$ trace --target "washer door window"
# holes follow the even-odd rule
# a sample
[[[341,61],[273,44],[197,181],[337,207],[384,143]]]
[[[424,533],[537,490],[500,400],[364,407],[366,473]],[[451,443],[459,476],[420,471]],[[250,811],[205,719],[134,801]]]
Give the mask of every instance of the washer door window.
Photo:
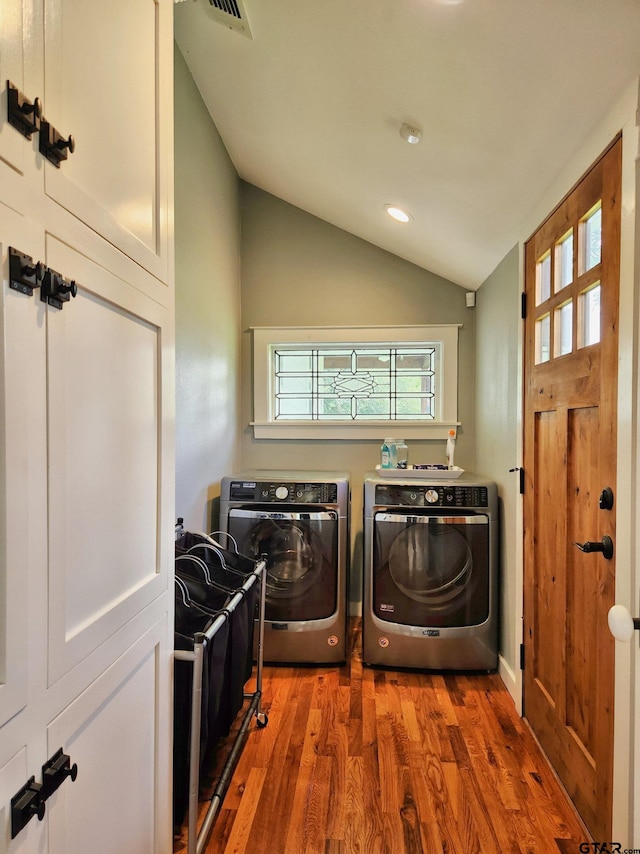
[[[232,508],[229,513],[229,532],[238,542],[239,551],[254,559],[267,555],[266,595],[266,619],[272,621],[313,620],[331,617],[337,609],[337,568],[338,514],[332,510],[303,512],[271,512]]]
[[[489,518],[483,515],[436,516],[381,512],[374,515],[373,610],[384,621],[414,626],[433,627],[454,627],[479,625],[489,617]]]

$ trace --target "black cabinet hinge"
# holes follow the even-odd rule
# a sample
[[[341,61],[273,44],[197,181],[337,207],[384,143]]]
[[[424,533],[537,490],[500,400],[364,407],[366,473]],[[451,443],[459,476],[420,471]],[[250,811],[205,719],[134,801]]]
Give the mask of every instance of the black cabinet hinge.
[[[521,295],[521,317],[523,320],[526,319],[527,313],[527,295],[523,292]]]
[[[525,668],[525,648],[524,643],[520,643],[520,668],[523,672]]]

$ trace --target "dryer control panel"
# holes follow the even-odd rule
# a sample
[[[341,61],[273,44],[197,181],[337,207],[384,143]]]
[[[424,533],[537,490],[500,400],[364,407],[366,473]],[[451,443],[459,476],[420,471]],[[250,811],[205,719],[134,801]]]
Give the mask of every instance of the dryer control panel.
[[[488,504],[488,491],[486,487],[478,486],[426,484],[415,485],[411,484],[404,485],[378,484],[375,490],[375,503],[388,506],[454,507],[475,508],[486,508]]]
[[[318,483],[262,481],[233,480],[229,488],[229,499],[233,501],[269,503],[284,503],[337,504],[338,492],[336,483]]]

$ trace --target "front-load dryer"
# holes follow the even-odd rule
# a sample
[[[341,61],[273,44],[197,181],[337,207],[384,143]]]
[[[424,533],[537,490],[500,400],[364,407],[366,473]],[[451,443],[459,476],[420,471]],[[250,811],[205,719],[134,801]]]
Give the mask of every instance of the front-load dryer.
[[[240,552],[254,559],[267,556],[263,653],[265,661],[275,663],[331,664],[345,662],[347,647],[347,601],[350,493],[348,472],[251,470],[223,478],[221,485],[220,528],[233,537]]]
[[[466,474],[455,480],[429,478],[428,472],[418,477],[395,471],[388,474],[372,473],[365,478],[364,489],[363,661],[367,665],[442,670],[496,670],[498,661],[498,512],[497,489],[494,483]]]

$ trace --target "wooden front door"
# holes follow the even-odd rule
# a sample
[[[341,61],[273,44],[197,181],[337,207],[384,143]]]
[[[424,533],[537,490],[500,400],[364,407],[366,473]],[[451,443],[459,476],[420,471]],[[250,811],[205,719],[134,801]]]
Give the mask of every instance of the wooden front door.
[[[614,644],[607,627],[607,613],[614,600],[615,559],[615,504],[621,156],[622,141],[618,138],[526,243],[525,406],[525,625],[524,708],[527,719],[595,840],[611,839],[614,670]],[[611,508],[607,488],[615,501]],[[604,540],[606,552],[598,551]]]

